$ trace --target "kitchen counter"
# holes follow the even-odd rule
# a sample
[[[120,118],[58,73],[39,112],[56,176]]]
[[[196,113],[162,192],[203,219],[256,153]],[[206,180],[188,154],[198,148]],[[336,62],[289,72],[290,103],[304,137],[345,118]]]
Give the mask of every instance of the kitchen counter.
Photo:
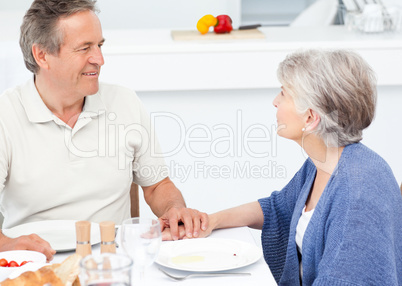
[[[107,40],[103,48],[106,63],[102,76],[104,80],[128,86],[138,91],[193,90],[276,88],[279,84],[276,77],[276,68],[288,53],[299,49],[316,48],[343,48],[357,51],[367,60],[377,73],[379,85],[402,85],[402,79],[397,71],[397,67],[402,66],[402,33],[365,34],[349,31],[343,26],[329,26],[316,28],[296,27],[264,27],[259,30],[265,34],[265,39],[247,40],[203,40],[201,36],[199,41],[173,41],[170,30],[105,30],[104,35]]]

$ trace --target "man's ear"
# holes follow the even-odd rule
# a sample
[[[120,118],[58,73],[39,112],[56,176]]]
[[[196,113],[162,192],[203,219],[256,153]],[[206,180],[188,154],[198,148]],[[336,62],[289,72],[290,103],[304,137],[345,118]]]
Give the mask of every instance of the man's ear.
[[[321,119],[320,115],[318,113],[311,109],[310,108],[307,112],[308,117],[307,118],[306,127],[306,131],[312,131],[317,128],[318,124],[320,123]]]
[[[47,52],[37,44],[33,44],[32,49],[32,53],[35,60],[39,67],[45,69],[49,69],[49,65],[47,59]]]

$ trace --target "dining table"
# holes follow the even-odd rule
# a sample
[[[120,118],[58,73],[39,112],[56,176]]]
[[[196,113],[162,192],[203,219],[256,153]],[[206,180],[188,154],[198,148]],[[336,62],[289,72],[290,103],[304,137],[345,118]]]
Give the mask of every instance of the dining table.
[[[261,257],[255,262],[249,265],[239,268],[218,272],[223,273],[250,273],[250,275],[244,276],[215,276],[201,277],[195,276],[179,281],[171,279],[159,270],[162,269],[173,275],[182,276],[193,273],[188,271],[183,271],[162,266],[154,262],[151,266],[146,269],[144,276],[141,281],[140,285],[183,285],[181,286],[189,285],[193,286],[200,285],[229,285],[233,286],[240,285],[264,285],[268,286],[277,284],[268,267],[263,258],[261,244],[256,237],[248,227],[239,227],[235,228],[223,229],[213,231],[211,235],[207,238],[201,239],[208,239],[212,238],[236,240],[254,245],[260,249],[261,253]],[[71,251],[67,252],[56,253],[51,263],[60,263],[66,258],[75,252]],[[100,244],[96,244],[92,246],[92,255],[100,254]],[[132,285],[138,285],[137,276],[133,272]],[[116,253],[124,253],[124,250],[118,244],[118,240],[117,243]]]

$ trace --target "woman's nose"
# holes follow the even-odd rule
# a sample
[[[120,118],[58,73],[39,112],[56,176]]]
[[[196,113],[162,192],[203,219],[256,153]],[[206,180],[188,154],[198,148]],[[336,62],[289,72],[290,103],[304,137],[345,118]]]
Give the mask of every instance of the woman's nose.
[[[276,107],[277,109],[278,105],[278,96],[280,95],[277,95],[274,99],[272,103],[274,107]]]

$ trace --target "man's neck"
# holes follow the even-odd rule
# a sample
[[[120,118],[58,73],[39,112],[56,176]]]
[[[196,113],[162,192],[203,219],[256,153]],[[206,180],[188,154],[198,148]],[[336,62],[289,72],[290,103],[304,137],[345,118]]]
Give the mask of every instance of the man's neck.
[[[53,88],[47,84],[45,84],[44,80],[39,76],[35,76],[35,85],[38,92],[40,96],[44,103],[51,112],[72,128],[73,128],[76,123],[81,112],[82,112],[85,99],[85,97],[79,98],[75,97],[71,97],[69,94],[65,94],[62,90],[58,90]]]

